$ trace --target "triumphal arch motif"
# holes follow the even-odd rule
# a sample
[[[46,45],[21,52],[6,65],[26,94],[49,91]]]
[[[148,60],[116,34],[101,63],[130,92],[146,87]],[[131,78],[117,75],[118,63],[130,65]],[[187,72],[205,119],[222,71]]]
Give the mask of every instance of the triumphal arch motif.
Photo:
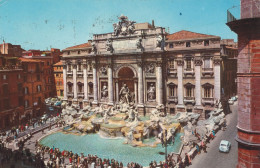
[[[63,50],[63,59],[64,67],[63,72],[67,75],[64,75],[64,83],[70,83],[64,90],[64,99],[74,103],[78,103],[82,106],[90,104],[94,106],[102,104],[108,105],[113,105],[119,103],[135,104],[140,113],[148,112],[153,108],[164,103],[164,93],[163,88],[165,84],[163,80],[164,76],[163,70],[164,56],[164,52],[165,29],[161,27],[156,27],[146,23],[137,23],[128,19],[128,17],[121,15],[119,19],[118,23],[113,24],[113,32],[104,34],[94,34],[92,40],[85,44],[76,46]]]

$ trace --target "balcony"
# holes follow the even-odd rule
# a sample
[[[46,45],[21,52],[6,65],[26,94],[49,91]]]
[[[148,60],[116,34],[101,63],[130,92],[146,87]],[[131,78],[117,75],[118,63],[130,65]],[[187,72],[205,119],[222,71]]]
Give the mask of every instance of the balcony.
[[[72,77],[73,76],[73,72],[71,71],[67,71],[67,77]]]
[[[69,97],[73,97],[74,96],[73,92],[68,92],[67,95]]]
[[[213,76],[214,74],[213,68],[202,68],[202,74],[203,76],[208,75]]]
[[[195,104],[195,97],[184,97],[184,103],[185,105],[189,103],[193,104],[194,106]]]
[[[208,105],[214,106],[214,98],[202,98],[202,105],[205,105],[203,106]]]
[[[79,98],[84,98],[84,92],[79,92],[77,93],[78,97]]]
[[[77,77],[83,77],[83,71],[77,71]]]
[[[184,74],[185,76],[190,75],[194,76],[195,73],[193,68],[188,68],[184,69]]]
[[[173,103],[177,104],[178,102],[178,98],[175,96],[168,96],[168,103]]]
[[[171,76],[177,76],[177,69],[172,68],[168,68],[168,75]]]

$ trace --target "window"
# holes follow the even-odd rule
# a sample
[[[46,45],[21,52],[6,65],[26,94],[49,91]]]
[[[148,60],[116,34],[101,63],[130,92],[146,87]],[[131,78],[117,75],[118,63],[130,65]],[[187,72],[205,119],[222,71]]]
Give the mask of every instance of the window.
[[[169,46],[169,48],[173,48],[173,43],[170,43]]]
[[[24,101],[24,106],[25,108],[29,107],[29,101],[27,100]]]
[[[19,106],[23,106],[23,97],[21,96],[18,98]]]
[[[211,88],[207,87],[205,88],[204,89],[204,97],[206,98],[210,98],[211,96],[210,92],[211,94]]]
[[[38,105],[41,105],[41,97],[38,97]]]
[[[49,76],[48,81],[48,83],[51,83],[51,78]]]
[[[70,51],[69,52],[68,50],[67,55],[70,55]]]
[[[83,84],[82,83],[78,83],[78,92],[82,93],[83,91]]]
[[[78,64],[78,71],[81,71],[82,69],[82,65],[80,64]]]
[[[40,81],[40,75],[37,75],[37,81]]]
[[[69,63],[68,67],[68,71],[71,71],[71,65]]]
[[[174,60],[170,60],[169,63],[169,68],[174,69]]]
[[[37,85],[37,92],[41,92],[41,85]]]
[[[92,95],[93,93],[93,83],[89,83],[89,88],[88,86],[89,90],[89,94]]]
[[[78,53],[79,54],[82,52],[79,50]]]
[[[27,82],[27,76],[25,74],[24,78],[24,82]]]
[[[192,97],[192,88],[191,87],[187,87],[186,90],[186,97]]]
[[[174,91],[175,93],[174,87],[175,86],[171,85],[169,87],[169,96],[175,96]]]
[[[8,88],[8,84],[4,84],[3,87],[3,94],[4,96],[8,96],[9,92]]]
[[[9,99],[4,99],[3,103],[5,111],[6,110],[10,108],[10,104]]]
[[[204,61],[204,68],[210,68],[210,58],[205,58]]]
[[[68,86],[68,91],[71,92],[72,92],[72,84],[69,83]]]
[[[22,83],[20,83],[17,85],[18,91],[18,92],[22,92]]]
[[[63,96],[63,90],[60,90],[60,96]]]
[[[28,87],[25,87],[24,92],[25,95],[29,94],[29,92]]]
[[[204,46],[209,46],[209,40],[205,40],[204,42]]]
[[[186,67],[187,69],[191,69],[191,59],[190,58],[186,60]]]
[[[50,65],[49,61],[47,61],[47,65]]]
[[[60,75],[56,74],[56,78],[57,77]]]
[[[186,47],[191,47],[191,46],[190,42],[186,42]]]
[[[3,80],[6,80],[7,79],[7,75],[5,74],[3,74]]]
[[[21,75],[19,73],[17,76],[17,79],[20,79],[21,77]]]
[[[175,114],[175,108],[170,108],[170,114]]]

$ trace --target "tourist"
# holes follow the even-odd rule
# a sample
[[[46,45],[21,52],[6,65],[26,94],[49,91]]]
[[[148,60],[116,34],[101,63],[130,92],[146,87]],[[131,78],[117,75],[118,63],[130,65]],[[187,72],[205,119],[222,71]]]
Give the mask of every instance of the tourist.
[[[186,152],[185,154],[185,161],[184,165],[187,166],[191,165],[191,161],[190,157]]]

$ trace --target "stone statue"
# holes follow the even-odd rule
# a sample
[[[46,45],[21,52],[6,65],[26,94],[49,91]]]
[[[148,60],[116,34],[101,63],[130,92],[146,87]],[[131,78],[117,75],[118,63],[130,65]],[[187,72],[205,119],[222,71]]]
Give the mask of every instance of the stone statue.
[[[101,98],[107,98],[108,94],[108,89],[106,85],[104,85],[101,91]]]
[[[131,99],[130,92],[130,91],[126,84],[124,84],[120,91],[119,96],[120,100],[122,103],[126,103],[129,104],[130,102],[130,97]]]
[[[154,83],[151,83],[149,88],[148,91],[148,100],[154,100],[155,98],[155,91],[156,93],[155,86],[152,84]]]
[[[95,43],[96,42],[91,42],[92,52],[92,53],[96,54],[97,53],[97,49]]]
[[[147,66],[146,69],[146,73],[154,73],[155,69],[154,65],[152,64],[151,64]]]
[[[162,45],[163,39],[161,35],[158,35],[156,39],[157,39],[156,42],[156,47],[161,47]]]
[[[100,73],[103,75],[107,75],[107,68],[104,66],[103,65],[100,69]]]
[[[112,40],[111,39],[107,39],[106,45],[106,49],[108,52],[109,50],[111,54],[113,51]]]
[[[135,30],[134,22],[135,23],[137,23],[133,21],[129,21],[128,24],[128,30],[129,34],[133,34]]]
[[[114,33],[117,37],[119,35],[121,31],[121,27],[120,23],[115,23],[114,25],[113,23],[114,29]]]
[[[136,44],[137,48],[143,50],[142,41],[142,39],[140,37],[136,42]]]

